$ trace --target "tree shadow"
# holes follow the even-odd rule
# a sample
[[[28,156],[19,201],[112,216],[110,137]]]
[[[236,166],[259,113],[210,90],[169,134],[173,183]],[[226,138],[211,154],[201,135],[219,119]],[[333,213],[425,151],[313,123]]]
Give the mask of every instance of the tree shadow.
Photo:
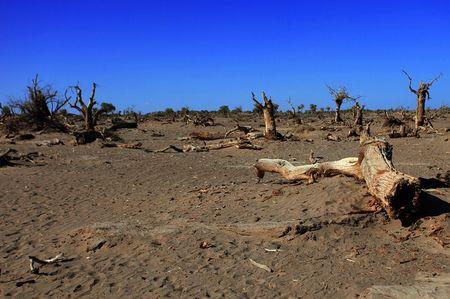
[[[450,213],[450,203],[447,202],[443,200],[436,196],[432,195],[428,192],[422,191],[422,204],[421,211],[418,216],[420,218],[434,216],[438,216],[446,213]]]
[[[437,178],[425,178],[419,177],[420,184],[422,189],[441,188],[447,188],[449,187],[448,182],[445,181]]]

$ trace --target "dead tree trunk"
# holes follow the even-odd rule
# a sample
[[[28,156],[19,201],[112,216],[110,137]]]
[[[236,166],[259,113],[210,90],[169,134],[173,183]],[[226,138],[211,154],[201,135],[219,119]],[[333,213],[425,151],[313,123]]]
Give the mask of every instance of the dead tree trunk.
[[[361,107],[357,101],[355,105],[356,113],[354,124],[354,126],[358,126],[358,127],[363,125],[363,115],[364,105],[362,106]]]
[[[265,94],[266,93],[262,92],[262,100],[263,98],[264,105],[257,100],[253,92],[252,95],[252,99],[255,103],[255,104],[263,113],[265,128],[265,138],[269,139],[270,140],[275,140],[279,139],[279,134],[278,134],[276,129],[275,114],[275,110],[273,102],[271,97],[268,99]]]
[[[86,132],[95,132],[95,127],[97,123],[98,119],[105,111],[102,109],[95,110],[96,100],[95,102],[96,83],[93,83],[92,92],[88,104],[85,103],[82,97],[82,90],[78,85],[74,86],[76,93],[76,101],[72,104],[70,104],[71,107],[79,111],[82,115],[84,120],[84,124]]]
[[[415,119],[415,128],[417,128],[424,125],[425,119],[425,96],[419,93],[417,96],[417,105]]]
[[[421,192],[419,179],[402,173],[396,170],[392,163],[392,148],[390,144],[380,139],[362,137],[359,157],[350,157],[338,161],[317,163],[309,165],[295,166],[284,160],[274,159],[260,159],[256,164],[257,175],[260,179],[264,176],[265,172],[271,172],[278,173],[284,178],[290,180],[307,180],[311,182],[322,176],[330,176],[341,174],[354,177],[360,180],[364,180],[367,186],[369,193],[375,197],[391,219],[398,219],[405,225],[409,225],[417,213],[420,205]]]
[[[343,121],[340,114],[340,110],[341,108],[342,102],[338,103],[337,101],[336,103],[336,107],[335,116],[335,120],[334,118],[335,123],[338,123]]]
[[[440,74],[434,79],[430,83],[419,82],[419,88],[416,90],[412,88],[412,79],[407,72],[403,70],[403,72],[407,77],[409,81],[409,90],[416,95],[417,99],[417,105],[415,119],[415,128],[417,129],[425,124],[425,105],[426,101],[430,98],[429,90],[433,83],[440,78],[442,74]]]

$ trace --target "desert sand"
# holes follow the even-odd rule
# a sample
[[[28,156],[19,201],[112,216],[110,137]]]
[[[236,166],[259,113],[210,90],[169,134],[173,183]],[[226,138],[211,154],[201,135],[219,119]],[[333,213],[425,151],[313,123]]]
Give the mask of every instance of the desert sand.
[[[73,136],[57,133],[36,134],[36,139],[17,141],[13,144],[3,138],[0,148],[12,147],[21,152],[40,152],[39,163],[35,165],[9,166],[0,168],[0,296],[21,298],[48,297],[146,297],[202,298],[206,297],[253,298],[291,297],[318,298],[405,296],[430,294],[442,298],[450,292],[450,191],[446,188],[433,188],[426,190],[427,206],[419,220],[409,227],[403,227],[398,220],[390,220],[384,212],[368,213],[366,207],[372,199],[364,183],[342,176],[321,179],[314,183],[285,181],[275,174],[268,174],[258,184],[253,165],[258,158],[282,158],[297,164],[307,164],[310,151],[327,161],[358,155],[358,139],[345,137],[348,130],[344,125],[333,132],[343,139],[339,142],[325,140],[328,131],[320,130],[321,122],[311,122],[314,131],[303,131],[298,141],[271,141],[260,139],[255,141],[263,150],[229,148],[199,153],[157,153],[125,148],[102,148],[99,142],[76,146],[71,144]],[[450,169],[450,133],[444,130],[450,126],[450,119],[447,115],[433,121],[436,132],[422,133],[420,138],[410,137],[394,139],[386,138],[394,147],[394,164],[398,170],[419,177],[432,178]],[[181,146],[192,141],[181,141],[177,138],[199,130],[225,132],[234,126],[232,120],[223,118],[217,121],[225,126],[200,128],[178,122],[145,121],[136,129],[119,130],[119,134],[126,142],[141,142],[144,148],[158,150],[171,144]],[[64,260],[54,264],[39,266],[39,273],[31,273],[28,256],[50,259],[60,253],[64,253]],[[288,119],[280,119],[277,124],[280,132],[284,133],[296,127]],[[62,139],[63,145],[37,146],[36,140]],[[372,128],[376,135],[387,136],[378,118]],[[262,118],[239,123],[259,128],[262,124]]]

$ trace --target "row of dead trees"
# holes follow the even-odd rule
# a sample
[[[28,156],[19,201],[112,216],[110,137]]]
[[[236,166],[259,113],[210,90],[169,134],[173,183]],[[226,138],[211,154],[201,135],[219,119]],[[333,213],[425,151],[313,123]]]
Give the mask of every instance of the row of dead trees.
[[[336,123],[342,123],[343,121],[341,114],[341,107],[345,101],[353,101],[355,104],[353,108],[354,116],[353,127],[362,128],[363,124],[363,113],[365,106],[359,103],[360,96],[355,97],[350,95],[346,88],[342,87],[337,89],[327,85],[328,90],[331,95],[336,106],[334,121]],[[415,129],[417,130],[430,121],[425,116],[425,102],[430,99],[429,89],[442,75],[441,73],[430,82],[419,82],[419,86],[417,90],[412,88],[412,77],[407,72],[403,70],[409,81],[409,90],[416,95],[417,101],[415,120]],[[265,130],[264,134],[267,139],[272,140],[283,139],[282,135],[276,130],[275,111],[275,105],[271,97],[267,98],[266,94],[262,91],[262,101],[257,100],[254,93],[252,93],[252,99],[256,107],[263,111]],[[296,115],[296,111],[290,99],[288,102],[293,110],[293,114]]]
[[[35,126],[38,131],[48,127],[54,128],[66,132],[68,128],[59,121],[57,116],[60,111],[68,104],[80,113],[84,121],[84,131],[77,134],[83,138],[90,140],[98,137],[99,135],[95,128],[100,116],[107,112],[105,109],[97,107],[97,102],[95,98],[97,84],[93,82],[90,98],[86,101],[83,97],[83,93],[81,88],[78,84],[69,88],[65,93],[63,98],[59,96],[58,92],[52,89],[49,85],[42,87],[39,84],[37,74],[31,85],[27,87],[27,99],[24,101],[13,101],[9,107],[0,105],[1,117],[0,121],[4,124],[14,115],[11,107],[17,108],[25,121]],[[360,105],[359,101],[360,97],[351,96],[345,87],[337,88],[327,86],[329,92],[332,96],[336,106],[334,122],[339,123],[343,122],[341,114],[341,107],[345,101],[352,101],[355,103],[354,108],[354,127],[360,128],[363,124],[363,115],[364,105]],[[274,140],[282,139],[283,137],[276,129],[275,113],[277,105],[273,101],[271,97],[267,98],[266,94],[263,91],[261,101],[257,100],[255,94],[252,92],[252,99],[257,109],[262,112],[264,120],[265,128],[264,135],[267,139]],[[429,91],[431,87],[441,76],[441,74],[429,82],[420,82],[417,90],[412,88],[412,77],[405,71],[403,71],[409,81],[409,90],[416,95],[417,101],[417,105],[415,119],[415,124],[416,130],[427,122],[425,115],[425,102],[430,99],[430,95]],[[69,91],[74,91],[75,95],[75,101],[70,100],[72,97],[67,95]]]
[[[83,119],[84,126],[82,132],[73,131],[72,133],[78,138],[90,140],[96,138],[101,135],[96,130],[96,126],[98,121],[101,116],[108,112],[107,108],[97,106],[96,94],[97,84],[93,82],[90,96],[86,101],[83,97],[83,92],[79,84],[69,87],[65,92],[63,97],[49,85],[43,86],[40,85],[38,75],[32,80],[31,85],[27,87],[27,97],[23,100],[13,100],[6,106],[0,105],[1,116],[0,120],[3,127],[8,131],[13,131],[22,123],[26,124],[28,128],[39,130],[52,129],[63,132],[67,132],[71,131],[67,125],[62,120],[62,110],[68,105],[79,112]],[[73,101],[70,92],[75,93],[75,98]],[[118,125],[114,123],[113,127]]]

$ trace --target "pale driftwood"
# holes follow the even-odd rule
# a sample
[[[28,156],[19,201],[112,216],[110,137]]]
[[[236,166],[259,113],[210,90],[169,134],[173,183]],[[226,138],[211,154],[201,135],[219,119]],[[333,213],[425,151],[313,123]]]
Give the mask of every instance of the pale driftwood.
[[[259,179],[263,178],[265,172],[270,172],[277,173],[287,180],[306,180],[313,183],[318,177],[325,176],[330,176],[341,174],[354,177],[360,180],[365,180],[369,193],[377,199],[380,206],[384,208],[390,218],[395,219],[400,219],[403,224],[408,224],[417,213],[420,206],[421,192],[419,179],[397,171],[393,165],[392,160],[392,149],[391,145],[382,139],[370,138],[363,136],[361,140],[360,153],[358,158],[354,157],[345,158],[337,161],[317,163],[308,165],[295,166],[287,161],[279,159],[260,159],[255,165]]]
[[[300,180],[306,180],[310,182],[314,182],[319,177],[323,176],[328,177],[340,174],[361,178],[359,170],[358,161],[358,157],[349,157],[336,161],[316,163],[307,165],[295,166],[286,160],[278,159],[259,159],[255,165],[257,171],[257,175],[261,180],[264,176],[265,172],[279,173],[284,178],[291,181]]]

